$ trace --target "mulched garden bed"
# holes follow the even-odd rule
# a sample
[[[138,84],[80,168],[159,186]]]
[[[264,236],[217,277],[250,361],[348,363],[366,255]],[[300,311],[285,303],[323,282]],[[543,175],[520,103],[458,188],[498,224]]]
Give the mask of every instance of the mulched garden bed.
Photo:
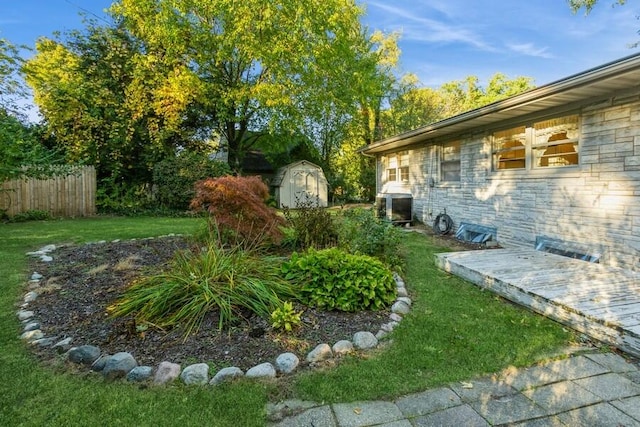
[[[52,255],[55,261],[48,263],[33,261],[29,267],[44,276],[41,293],[36,300],[29,305],[46,336],[62,339],[72,336],[74,345],[92,344],[100,347],[103,352],[111,354],[121,351],[129,351],[141,365],[155,366],[163,361],[185,364],[203,362],[211,363],[218,368],[235,366],[244,370],[264,362],[273,362],[278,355],[284,352],[294,352],[302,361],[310,350],[320,343],[332,344],[340,340],[351,339],[357,331],[377,332],[382,324],[388,322],[389,311],[351,313],[322,311],[304,307],[297,308],[304,311],[302,326],[292,333],[281,333],[273,330],[265,320],[249,315],[230,328],[218,331],[216,313],[212,313],[204,322],[198,332],[185,338],[182,329],[164,330],[148,325],[136,325],[133,318],[110,318],[105,308],[120,297],[130,282],[140,275],[166,267],[176,251],[188,248],[189,244],[183,237],[164,237],[162,238],[79,245],[60,245]],[[43,359],[54,359],[55,353],[49,349],[33,347]]]

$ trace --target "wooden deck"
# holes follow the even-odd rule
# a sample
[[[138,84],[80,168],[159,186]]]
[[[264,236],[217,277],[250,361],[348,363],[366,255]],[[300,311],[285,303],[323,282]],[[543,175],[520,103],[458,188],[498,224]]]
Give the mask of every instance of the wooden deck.
[[[444,253],[436,255],[436,264],[442,269],[498,294],[514,302],[527,307],[598,340],[612,345],[635,356],[640,358],[640,273],[578,260],[530,249],[493,249],[489,250]]]

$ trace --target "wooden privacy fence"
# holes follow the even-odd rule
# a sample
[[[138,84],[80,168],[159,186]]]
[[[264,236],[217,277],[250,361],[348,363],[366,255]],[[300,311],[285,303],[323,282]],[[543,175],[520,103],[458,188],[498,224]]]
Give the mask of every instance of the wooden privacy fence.
[[[96,213],[96,175],[94,166],[88,166],[75,168],[67,175],[62,175],[47,179],[36,179],[32,178],[7,181],[0,186],[0,212],[4,212],[10,216],[33,210],[48,211],[53,217],[65,217],[88,216]]]

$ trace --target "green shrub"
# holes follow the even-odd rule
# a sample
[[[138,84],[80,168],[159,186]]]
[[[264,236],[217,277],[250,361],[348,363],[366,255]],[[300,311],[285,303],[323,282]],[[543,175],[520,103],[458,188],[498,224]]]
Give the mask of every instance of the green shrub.
[[[339,228],[339,246],[350,253],[369,255],[378,259],[391,268],[401,270],[403,264],[400,252],[401,231],[389,222],[375,217],[371,209],[356,208],[344,212]]]
[[[16,214],[8,219],[11,222],[16,222],[14,223],[23,222],[41,220],[47,220],[51,219],[51,215],[48,211],[40,210],[29,210],[24,212]]]
[[[303,254],[294,253],[289,262],[283,264],[282,268],[285,278],[298,285],[299,299],[308,305],[328,310],[338,310],[351,312],[363,310],[378,310],[390,305],[396,297],[396,286],[391,272],[380,261],[365,255],[353,255],[336,248],[317,251],[312,249]]]
[[[128,216],[132,216],[139,215],[153,208],[153,201],[149,190],[149,186],[145,184],[123,183],[117,183],[111,178],[107,178],[99,180],[96,195],[96,207],[100,213]]]
[[[194,184],[201,180],[223,176],[231,173],[229,166],[223,162],[210,160],[204,153],[184,152],[178,156],[165,159],[154,166],[153,173],[154,195],[160,206],[174,210],[187,210],[191,199],[195,196]]]
[[[248,252],[237,249],[227,250],[213,246],[196,253],[190,251],[177,253],[170,270],[137,279],[127,290],[122,298],[107,309],[112,316],[134,315],[137,323],[147,322],[163,327],[172,327],[184,324],[186,335],[198,329],[203,319],[208,313],[217,312],[219,316],[218,326],[221,329],[245,315],[247,310],[260,316],[267,320],[274,309],[282,306],[282,300],[292,297],[292,285],[281,278],[280,262],[264,257],[257,257]]]
[[[308,248],[322,249],[336,244],[338,235],[336,226],[334,222],[333,218],[326,208],[319,207],[317,201],[309,200],[304,201],[299,201],[295,210],[287,207],[283,207],[283,213],[287,221],[287,225],[293,230],[293,238],[288,240],[288,243],[292,244],[294,249],[304,250]]]

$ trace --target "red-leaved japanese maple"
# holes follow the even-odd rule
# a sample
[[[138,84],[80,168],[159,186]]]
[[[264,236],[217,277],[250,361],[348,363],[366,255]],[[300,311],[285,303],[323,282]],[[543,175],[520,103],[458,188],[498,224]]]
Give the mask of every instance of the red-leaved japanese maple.
[[[198,211],[205,210],[209,212],[210,216],[209,225],[210,231],[218,233],[225,238],[231,237],[234,242],[246,246],[260,245],[268,241],[278,243],[282,238],[282,233],[279,226],[284,224],[284,220],[278,216],[276,210],[266,205],[269,194],[268,188],[258,176],[248,177],[224,176],[200,181],[195,184],[195,195],[190,205],[191,209]]]

